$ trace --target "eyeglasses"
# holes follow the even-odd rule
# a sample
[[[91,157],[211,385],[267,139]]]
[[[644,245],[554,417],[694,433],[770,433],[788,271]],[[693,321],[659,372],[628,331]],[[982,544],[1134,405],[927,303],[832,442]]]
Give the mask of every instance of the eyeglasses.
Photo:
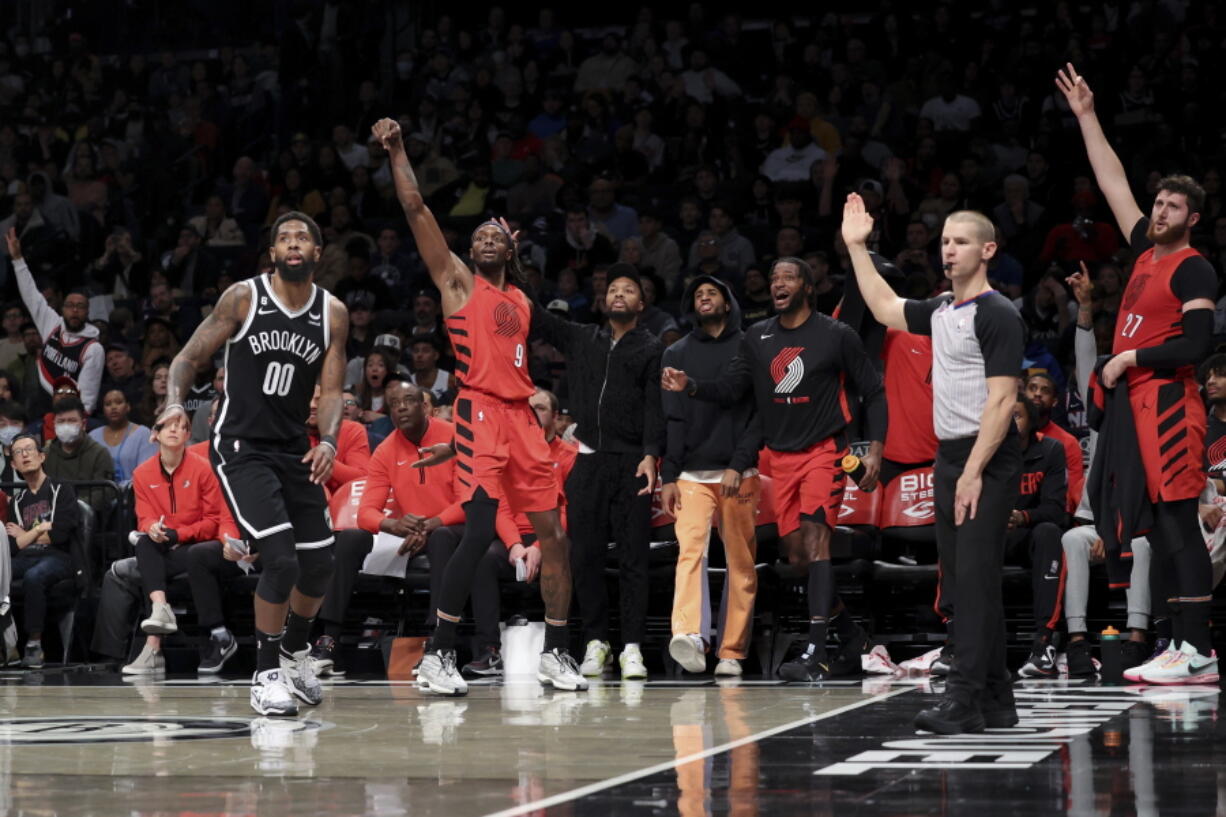
[[[71,394],[73,395],[78,394],[77,390],[65,387],[54,390],[54,394],[59,395]]]
[[[359,406],[358,401],[353,399],[348,399],[343,401],[343,405],[348,407],[353,406]]]
[[[24,447],[20,449],[12,448],[12,455],[15,457],[20,457],[33,456],[39,453],[39,449],[34,447]]]

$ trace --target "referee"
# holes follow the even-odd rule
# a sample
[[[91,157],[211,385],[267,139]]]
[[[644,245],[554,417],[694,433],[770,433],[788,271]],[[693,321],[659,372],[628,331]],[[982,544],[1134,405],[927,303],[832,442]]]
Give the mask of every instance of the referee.
[[[916,728],[947,735],[1014,726],[1018,721],[1006,659],[1001,573],[1008,521],[1018,493],[1022,461],[1020,444],[1012,419],[1024,349],[1023,321],[1009,300],[989,287],[986,265],[996,252],[994,224],[979,212],[959,211],[948,215],[941,237],[942,264],[954,292],[920,302],[899,298],[877,272],[865,244],[874,226],[861,198],[853,192],[845,204],[842,231],[864,299],[877,320],[891,328],[932,336],[934,424],[939,443],[935,465],[936,530],[941,567],[954,589],[959,624],[954,633],[956,658],[942,702],[916,715]]]

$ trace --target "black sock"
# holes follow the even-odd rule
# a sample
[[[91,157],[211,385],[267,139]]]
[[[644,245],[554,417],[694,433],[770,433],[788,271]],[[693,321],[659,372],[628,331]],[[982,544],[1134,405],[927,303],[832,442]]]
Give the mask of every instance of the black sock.
[[[1169,609],[1169,618],[1171,629],[1172,642],[1177,646],[1181,646],[1186,636],[1185,630],[1183,624],[1182,607],[1179,602],[1171,601],[1168,603]]]
[[[1201,656],[1208,657],[1212,651],[1211,635],[1209,622],[1211,602],[1199,602],[1182,602],[1180,615],[1184,640],[1191,643],[1198,651]]]
[[[833,605],[834,595],[834,586],[830,560],[819,560],[810,563],[807,586],[808,592],[808,609],[810,617],[809,643],[819,658],[824,658],[826,654],[827,617]]]
[[[435,631],[430,641],[430,649],[437,651],[454,650],[457,634],[458,622],[448,620],[439,615]]]
[[[1154,626],[1156,638],[1169,640],[1173,638],[1172,628],[1172,624],[1169,618],[1163,617],[1154,620]]]
[[[342,632],[342,625],[338,623],[323,621],[323,634],[339,642]]]
[[[847,643],[853,639],[860,630],[859,626],[846,609],[845,609],[831,619],[839,638],[843,643]]]
[[[279,652],[283,633],[269,634],[257,630],[255,632],[257,640],[257,673],[280,668],[280,657]]]
[[[288,620],[280,648],[283,654],[288,656],[307,648],[309,636],[315,617],[306,618],[290,610]]]
[[[1035,636],[1035,643],[1045,646],[1050,643],[1053,632],[1051,629],[1044,627],[1037,629]]]
[[[809,647],[819,658],[824,660],[826,654],[827,620],[824,618],[811,618],[809,625]]]
[[[569,634],[567,625],[556,625],[546,621],[544,649],[547,652],[554,650],[566,651],[568,648]]]

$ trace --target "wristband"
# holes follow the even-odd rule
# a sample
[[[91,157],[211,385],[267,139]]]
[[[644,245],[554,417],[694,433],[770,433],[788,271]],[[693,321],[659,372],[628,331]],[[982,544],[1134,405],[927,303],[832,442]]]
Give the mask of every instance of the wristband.
[[[325,435],[320,438],[320,445],[328,445],[333,451],[335,457],[338,453],[338,446],[335,438],[331,435]]]

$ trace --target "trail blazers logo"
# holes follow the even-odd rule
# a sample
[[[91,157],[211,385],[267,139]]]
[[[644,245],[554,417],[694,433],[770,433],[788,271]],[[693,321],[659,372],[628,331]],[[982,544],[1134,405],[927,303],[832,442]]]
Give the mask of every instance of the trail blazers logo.
[[[512,337],[520,333],[521,325],[519,317],[513,305],[506,302],[498,304],[494,312],[494,319],[497,327],[496,334],[500,336]]]
[[[784,347],[772,361],[770,367],[771,376],[775,383],[775,394],[790,394],[797,388],[804,376],[804,365],[801,356],[805,347]]]

